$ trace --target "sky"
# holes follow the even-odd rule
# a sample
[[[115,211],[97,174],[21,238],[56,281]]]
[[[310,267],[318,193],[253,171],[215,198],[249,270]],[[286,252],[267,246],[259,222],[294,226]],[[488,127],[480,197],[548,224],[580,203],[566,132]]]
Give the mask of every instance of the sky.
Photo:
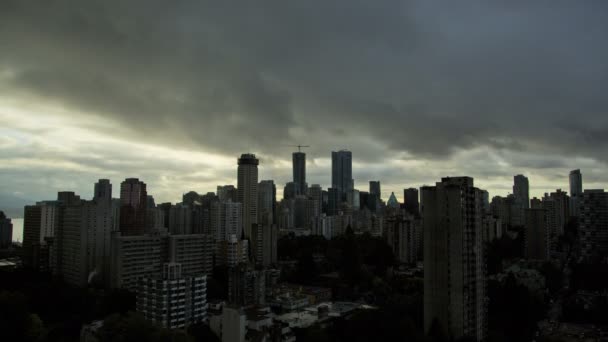
[[[159,202],[180,200],[183,193],[192,190],[202,193],[215,190],[217,184],[236,184],[236,160],[241,153],[254,152],[260,159],[260,179],[274,179],[280,192],[291,176],[291,154],[297,144],[307,145],[307,182],[330,186],[331,150],[352,150],[355,187],[367,191],[369,180],[381,180],[385,200],[393,190],[400,199],[404,188],[432,184],[445,176],[474,176],[476,185],[497,196],[511,193],[514,174],[529,176],[532,197],[557,188],[568,189],[568,171],[581,168],[585,188],[604,188],[608,182],[606,168],[608,145],[608,43],[608,2],[602,1],[481,0],[477,1],[394,0],[220,1],[193,0],[153,1],[1,0],[0,11],[0,211],[56,196],[56,191],[71,190],[92,198],[93,184],[99,177],[112,180],[116,197],[122,179],[136,176],[148,184],[148,191]]]

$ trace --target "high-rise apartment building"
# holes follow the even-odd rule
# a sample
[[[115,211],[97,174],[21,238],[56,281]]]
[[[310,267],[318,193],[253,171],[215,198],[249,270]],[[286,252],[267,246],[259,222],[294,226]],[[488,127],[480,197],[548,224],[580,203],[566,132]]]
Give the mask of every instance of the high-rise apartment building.
[[[210,232],[214,239],[218,241],[228,240],[231,236],[235,236],[239,239],[241,238],[243,230],[242,215],[243,212],[241,203],[234,203],[230,201],[224,202],[216,202],[211,204],[210,217],[210,223],[211,227]]]
[[[332,188],[337,189],[340,195],[340,200],[344,201],[347,193],[354,188],[354,181],[352,175],[352,155],[351,151],[341,150],[336,152],[332,151]]]
[[[482,222],[483,226],[483,242],[491,242],[495,239],[500,239],[503,234],[503,228],[501,220],[490,213],[484,211]]]
[[[243,263],[229,269],[229,282],[228,295],[230,304],[245,306],[254,305],[261,305],[265,304],[265,271],[254,269],[251,265]]]
[[[251,235],[252,224],[258,224],[258,167],[259,161],[254,154],[242,154],[238,161],[238,178],[237,182],[238,200],[242,205],[242,219],[245,236],[248,239]]]
[[[293,182],[295,186],[294,188],[296,196],[303,196],[307,194],[306,171],[306,154],[303,152],[295,152],[292,154],[293,168]]]
[[[569,175],[570,195],[571,196],[570,201],[570,216],[574,217],[578,217],[580,213],[580,202],[583,195],[583,186],[582,175],[579,169],[571,171]]]
[[[406,212],[412,215],[418,216],[420,215],[419,204],[419,194],[418,189],[414,188],[404,189],[404,204]]]
[[[48,254],[49,253],[47,240],[54,238],[62,219],[62,209],[64,205],[77,203],[81,200],[71,192],[58,192],[58,201],[45,201],[37,202],[35,206],[26,206],[24,209],[24,217],[22,255],[23,261],[26,266],[41,270],[46,270],[49,265]]]
[[[193,212],[192,208],[188,205],[184,204],[176,204],[172,205],[169,211],[169,232],[173,235],[192,234],[193,228]]]
[[[87,244],[88,240],[87,231],[88,226],[95,220],[95,205],[88,203],[73,204],[75,205],[66,206],[63,210],[62,222],[56,232],[53,247],[55,256],[53,268],[57,274],[61,276],[65,282],[74,286],[84,286],[87,284],[89,267],[88,266]]]
[[[225,265],[229,267],[235,266],[241,263],[247,263],[249,260],[249,240],[242,240],[238,238],[234,235],[231,235],[228,240],[219,241],[217,244],[216,265]]]
[[[258,222],[264,224],[270,224],[274,223],[275,218],[276,204],[276,187],[273,180],[262,180],[258,185]]]
[[[591,260],[595,259],[597,260],[606,259],[608,254],[608,194],[603,190],[585,190],[580,197],[580,231],[581,253],[583,258]]]
[[[287,200],[292,199],[296,197],[296,184],[293,182],[289,182],[284,186],[283,193],[283,199]]]
[[[147,198],[146,184],[138,179],[136,178],[129,178],[121,183],[120,198],[121,202],[120,215],[120,230],[123,236],[127,236],[144,235],[146,228],[145,222],[146,218]]]
[[[320,185],[318,184],[313,184],[309,187],[308,191],[308,195],[311,200],[314,201],[315,211],[314,209],[315,216],[319,216],[322,214],[323,210],[323,191]]]
[[[570,210],[569,211],[570,200],[568,195],[560,189],[555,190],[557,191],[549,194],[545,193],[542,203],[542,208],[546,210],[546,215],[548,234],[548,252],[551,257],[558,257],[557,253],[559,237],[564,234],[564,229],[568,221]]]
[[[226,185],[222,186],[217,186],[217,194],[219,201],[226,201],[230,200],[233,202],[237,202],[238,200],[238,194],[237,190],[234,185]]]
[[[369,193],[378,197],[379,198],[381,198],[381,185],[380,181],[370,181],[369,184]]]
[[[346,201],[351,209],[354,210],[359,210],[361,206],[360,201],[360,194],[359,190],[353,189],[346,193]]]
[[[122,236],[120,232],[116,232],[112,235],[111,254],[111,263],[110,288],[122,288],[132,291],[136,291],[138,283],[138,279],[144,277],[148,278],[158,276],[162,271],[162,264],[167,258],[167,235],[161,235]]]
[[[403,263],[416,263],[417,259],[417,243],[415,225],[413,218],[400,215],[395,215],[387,218],[385,222],[385,236],[387,243],[391,248],[396,259]]]
[[[533,209],[542,209],[542,200],[538,198],[535,197],[531,199],[530,204],[530,208]]]
[[[168,246],[167,253],[168,251],[167,260],[168,262],[181,264],[181,267],[184,274],[192,275],[211,274],[213,267],[213,257],[215,249],[215,245],[210,235],[202,234],[191,234],[189,235],[170,235],[167,240]]]
[[[421,187],[424,246],[424,326],[427,333],[435,323],[451,338],[456,339],[467,336],[477,341],[485,340],[486,333],[485,268],[483,254],[481,203],[481,190],[474,187],[473,179],[469,177],[457,177],[453,178],[445,178],[434,186]]]
[[[95,183],[94,188],[94,196],[93,200],[97,202],[111,202],[112,198],[112,185],[108,179],[99,179],[97,183]]]
[[[517,203],[516,204],[522,207],[522,211],[530,207],[529,200],[529,182],[528,178],[523,175],[515,175],[514,178],[513,193],[515,197]]]
[[[184,328],[193,324],[205,322],[207,318],[206,275],[201,274],[195,275],[188,274],[179,263],[165,263],[161,274],[156,276],[140,278],[138,283],[136,309],[147,320],[169,329],[175,329]]]
[[[524,242],[524,254],[527,259],[538,260],[545,260],[549,259],[550,241],[550,236],[548,228],[547,215],[548,210],[540,208],[531,208],[525,210]]]
[[[41,237],[41,206],[35,205],[24,206],[23,240],[22,243],[22,259],[25,266],[32,267],[36,267],[35,253],[36,249],[39,248]]]
[[[330,216],[336,215],[339,212],[341,203],[342,203],[339,189],[335,188],[329,188],[328,191],[328,203],[327,214]]]
[[[163,263],[179,263],[185,274],[196,276],[211,273],[213,265],[213,255],[215,248],[210,236],[203,234],[177,235],[157,234],[151,234],[139,236],[121,236],[121,232],[115,232],[112,237],[110,287],[126,289],[132,291],[136,291],[138,278],[157,278],[161,274]]]
[[[0,211],[0,249],[4,249],[8,248],[12,245],[12,241],[13,227],[11,219],[7,217],[3,211]]]
[[[276,225],[266,225],[256,224],[252,228],[251,250],[255,265],[263,267],[267,267],[273,264],[276,264],[278,260],[277,256],[277,252],[278,230]]]

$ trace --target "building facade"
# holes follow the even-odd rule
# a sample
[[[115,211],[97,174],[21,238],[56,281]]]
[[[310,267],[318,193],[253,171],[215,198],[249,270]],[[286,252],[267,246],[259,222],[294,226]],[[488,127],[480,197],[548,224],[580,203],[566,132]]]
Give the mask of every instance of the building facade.
[[[123,236],[129,236],[144,235],[146,228],[146,224],[147,192],[145,183],[136,178],[129,178],[121,183],[120,198],[121,202],[120,215],[120,230]]]
[[[570,202],[570,216],[578,217],[580,213],[580,201],[582,200],[583,192],[583,184],[582,175],[579,169],[571,171],[569,175],[570,195],[571,195]]]
[[[306,171],[306,154],[303,152],[295,152],[292,154],[293,170],[293,182],[295,186],[294,188],[296,196],[304,196],[307,194]]]
[[[426,186],[421,188],[424,241],[424,327],[427,332],[436,324],[451,338],[470,337],[477,341],[484,341],[486,334],[485,269],[483,256],[481,204],[481,190],[474,187],[473,179],[469,177],[456,177],[454,178],[445,178],[434,186]]]
[[[545,260],[549,259],[550,241],[550,237],[547,220],[547,210],[542,208],[536,209],[531,208],[525,210],[525,217],[524,236],[525,240],[524,247],[524,254],[527,259],[538,260]]]
[[[354,189],[354,181],[352,175],[352,152],[345,150],[341,150],[336,152],[332,151],[332,188],[336,189],[339,192],[341,201],[345,200],[345,196],[350,190]]]
[[[261,223],[271,224],[274,223],[276,216],[275,217],[276,205],[276,187],[273,180],[262,180],[258,185],[258,222]]]
[[[3,211],[0,211],[0,249],[4,249],[8,248],[12,245],[12,241],[13,227],[11,219],[7,217]]]
[[[514,178],[513,193],[517,201],[517,204],[522,207],[522,210],[530,208],[529,199],[529,182],[528,178],[523,175],[515,175]]]
[[[138,282],[136,308],[138,312],[142,314],[145,319],[169,329],[175,329],[184,328],[190,325],[207,321],[207,312],[208,306],[206,296],[206,275],[199,275],[193,276],[182,274],[181,265],[177,263],[165,263],[163,266],[162,277],[150,277],[140,278]]]
[[[238,160],[237,183],[238,202],[242,204],[242,220],[245,237],[249,238],[251,234],[252,225],[258,223],[258,170],[259,161],[254,154],[242,154]]]
[[[606,260],[608,255],[608,194],[603,190],[585,190],[580,198],[580,219],[579,217],[580,231],[581,252],[583,259],[592,260]]]

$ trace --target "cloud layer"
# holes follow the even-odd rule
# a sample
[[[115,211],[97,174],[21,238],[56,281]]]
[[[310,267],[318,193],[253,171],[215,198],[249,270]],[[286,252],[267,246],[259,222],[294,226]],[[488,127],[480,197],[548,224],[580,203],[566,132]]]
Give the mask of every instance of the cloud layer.
[[[349,148],[360,168],[354,171],[361,189],[369,179],[380,179],[392,190],[429,183],[446,174],[468,174],[477,177],[479,184],[499,193],[509,190],[513,173],[526,173],[540,190],[564,186],[568,169],[582,167],[588,184],[605,185],[606,151],[608,147],[608,98],[604,94],[608,84],[608,7],[604,1],[461,1],[452,5],[443,1],[352,0],[266,1],[262,4],[237,1],[67,1],[4,0],[0,5],[0,114],[6,124],[0,142],[0,181],[10,185],[6,193],[28,192],[28,175],[44,186],[83,188],[70,175],[86,173],[89,178],[130,175],[149,176],[149,184],[166,184],[161,197],[173,200],[180,194],[168,195],[169,189],[192,186],[199,190],[213,190],[212,184],[229,182],[235,175],[230,163],[241,152],[252,151],[262,155],[266,178],[276,178],[280,186],[289,179],[290,144],[309,143],[309,183],[329,184],[328,155],[332,149]],[[186,159],[208,157],[219,165]],[[43,137],[60,138],[51,143]],[[165,151],[161,157],[150,151]]]

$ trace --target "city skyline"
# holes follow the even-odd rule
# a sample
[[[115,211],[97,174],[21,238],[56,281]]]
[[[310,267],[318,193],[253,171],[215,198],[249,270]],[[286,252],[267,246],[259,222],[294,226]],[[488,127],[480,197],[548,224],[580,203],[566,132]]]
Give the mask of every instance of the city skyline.
[[[214,189],[216,184],[233,184],[232,162],[240,153],[253,152],[261,159],[260,179],[273,179],[280,185],[291,179],[291,145],[307,144],[307,183],[329,186],[330,151],[346,148],[354,153],[353,175],[358,189],[369,180],[382,180],[383,198],[394,191],[399,198],[403,188],[418,187],[445,176],[468,175],[493,194],[509,193],[512,175],[523,174],[530,178],[532,197],[553,189],[555,183],[568,190],[563,174],[580,167],[590,189],[607,185],[606,162],[605,74],[608,51],[603,43],[607,24],[605,3],[556,1],[549,7],[533,2],[441,4],[426,1],[350,3],[347,11],[333,1],[308,1],[306,5],[278,2],[264,11],[251,4],[214,7],[203,1],[182,1],[179,6],[140,6],[135,2],[90,2],[74,7],[63,1],[39,3],[9,0],[0,13],[4,51],[0,64],[0,184],[0,207],[22,207],[24,201],[48,197],[61,188],[88,194],[88,184],[101,177],[116,181],[131,177],[141,177],[160,201],[176,201],[182,191]],[[128,20],[137,12],[147,20]]]
[[[154,197],[157,203],[169,202],[178,204],[182,199],[182,195],[190,191],[195,191],[201,194],[209,192],[216,192],[217,186],[225,184],[237,186],[237,172],[236,163],[232,164],[233,170],[226,171],[233,174],[233,178],[227,177],[217,178],[223,180],[215,183],[211,182],[209,186],[201,189],[197,187],[182,190],[182,192],[170,191],[156,193],[153,189],[149,194]],[[86,198],[94,198],[95,194],[88,183],[77,187],[56,186],[56,188],[50,187],[45,191],[49,195],[31,199],[20,198],[14,202],[16,207],[11,207],[10,202],[0,195],[1,205],[8,210],[18,209],[20,204],[33,204],[38,201],[54,198],[57,192],[69,190],[81,195]],[[560,189],[569,193],[569,173],[575,170],[568,170],[562,178],[561,182],[541,185],[535,185],[534,179],[530,180],[529,193],[529,198],[542,198],[544,194]],[[403,190],[410,188],[417,188],[435,184],[431,176],[427,176],[432,180],[422,183],[404,182],[400,184],[387,184],[380,178],[382,199],[387,200],[393,191],[400,203],[403,203]],[[505,196],[513,193],[513,177],[522,174],[518,173],[511,177],[510,183],[499,184],[500,188],[492,188],[484,186],[484,178],[478,178],[479,187],[489,191],[490,199],[494,196]],[[287,177],[283,183],[279,180],[267,176],[262,158],[260,158],[259,180],[271,180],[280,185],[277,189],[277,200],[283,198],[283,185],[292,181],[291,174],[283,177]],[[361,191],[369,191],[369,181],[373,181],[373,174],[369,180],[357,178],[357,174],[361,174],[361,170],[357,170],[356,154],[353,154],[353,165],[352,170],[354,181],[354,188]],[[327,175],[321,177],[329,179],[325,182],[307,182],[308,185],[319,184],[325,190],[331,187],[331,164]],[[586,172],[582,170],[585,181],[584,188],[605,188],[604,183],[588,182]],[[119,184],[127,178],[141,178],[136,175],[128,175],[124,178],[114,177],[105,177],[113,184]],[[306,178],[311,174],[319,176],[319,171],[307,166],[310,161],[306,160]],[[439,178],[445,177],[470,176],[463,173],[457,173],[451,174],[439,175]],[[322,158],[313,159],[313,163],[317,164],[321,159],[323,164],[331,161],[331,157],[326,160]],[[105,178],[92,176],[91,183]],[[146,184],[154,189],[154,184],[142,179]],[[288,171],[292,172],[292,165]],[[473,172],[470,177],[475,178]],[[120,198],[115,194],[114,198]],[[239,159],[236,155],[234,160]],[[10,200],[10,196],[5,196]],[[89,192],[93,195],[88,196]],[[12,215],[16,218],[19,216]]]

